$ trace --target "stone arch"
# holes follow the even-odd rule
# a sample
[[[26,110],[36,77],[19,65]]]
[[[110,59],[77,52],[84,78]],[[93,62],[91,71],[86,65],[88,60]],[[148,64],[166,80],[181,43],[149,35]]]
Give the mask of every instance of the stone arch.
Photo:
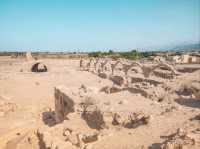
[[[125,70],[125,74],[127,75],[128,71],[132,68],[136,66],[140,66],[138,67],[141,69],[144,76],[145,77],[149,77],[150,73],[151,73],[153,69],[150,65],[149,67],[141,64],[142,63],[137,62],[133,62],[128,66],[127,67]]]
[[[105,66],[109,61],[110,60],[106,59],[102,62],[101,61],[100,68],[102,72],[105,70]]]
[[[114,71],[117,66],[117,65],[121,64],[122,66],[122,62],[119,60],[117,61],[113,64],[111,64],[111,67],[112,71],[111,69],[112,73],[110,74],[114,75]]]
[[[159,64],[152,69],[152,73],[156,76],[166,79],[170,79],[174,78],[174,77],[177,73],[174,67],[173,66],[166,63],[161,63]],[[159,68],[170,71],[171,73],[159,71],[154,71],[158,68]]]
[[[163,67],[170,71],[171,71],[171,72],[174,76],[176,74],[176,70],[175,69],[172,65],[165,63],[159,63],[159,64],[153,67],[152,70],[153,71],[158,68]]]
[[[112,68],[111,67],[111,60],[107,60],[109,61],[104,65],[103,70],[106,72],[111,73]]]
[[[146,66],[139,63],[134,63],[137,64],[142,70],[143,74],[145,78],[148,78],[151,74],[152,72],[153,74],[153,71],[161,67],[164,67],[168,70],[172,72],[172,75],[175,75],[176,73],[175,69],[173,68],[174,67],[166,63],[160,63],[154,66]]]
[[[125,75],[128,75],[129,70],[130,70],[136,66],[140,66],[139,67],[141,70],[142,66],[140,63],[136,62],[132,62],[132,63],[128,65],[127,63],[124,67],[126,67],[124,69]]]

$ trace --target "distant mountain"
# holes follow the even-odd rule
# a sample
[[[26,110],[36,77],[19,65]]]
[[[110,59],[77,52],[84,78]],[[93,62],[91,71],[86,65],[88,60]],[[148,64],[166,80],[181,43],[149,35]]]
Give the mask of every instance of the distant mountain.
[[[174,51],[200,51],[200,42],[198,43],[193,43],[185,44],[187,43],[177,45],[172,47],[168,47],[167,50]]]

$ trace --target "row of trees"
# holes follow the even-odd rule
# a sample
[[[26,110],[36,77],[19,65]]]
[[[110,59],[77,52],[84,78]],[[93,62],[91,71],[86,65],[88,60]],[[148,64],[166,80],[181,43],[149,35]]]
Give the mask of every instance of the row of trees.
[[[125,52],[115,52],[111,50],[107,51],[109,52],[99,52],[101,51],[95,52],[90,52],[89,55],[91,57],[103,57],[105,56],[116,57],[120,58],[119,57],[128,59],[132,60],[136,60],[141,58],[145,58],[151,56],[155,55],[154,54],[153,52],[139,52],[136,50],[129,51]]]

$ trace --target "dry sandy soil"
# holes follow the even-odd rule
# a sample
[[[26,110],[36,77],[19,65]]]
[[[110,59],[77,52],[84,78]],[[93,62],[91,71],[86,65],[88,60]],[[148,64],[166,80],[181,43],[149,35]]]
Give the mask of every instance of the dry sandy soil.
[[[166,149],[181,149],[181,147],[199,149],[200,147],[200,101],[199,96],[195,96],[193,92],[188,89],[193,82],[198,90],[200,83],[200,71],[189,72],[182,72],[174,78],[170,79],[166,79],[153,75],[148,78],[144,78],[140,73],[131,72],[132,84],[125,89],[111,93],[107,93],[101,88],[106,88],[113,87],[113,83],[110,79],[100,78],[97,74],[86,71],[81,71],[79,67],[79,60],[46,59],[41,61],[48,67],[48,72],[36,73],[29,71],[32,63],[22,59],[12,59],[8,57],[0,57],[0,148],[4,149],[42,149],[46,148],[55,149],[71,149],[75,148],[96,149],[157,149],[161,148]],[[91,126],[89,122],[83,118],[83,113],[80,109],[69,113],[64,121],[55,125],[54,115],[55,105],[54,88],[61,85],[75,92],[77,99],[77,106],[87,98],[91,99],[99,108],[103,117],[103,123],[99,128]],[[137,82],[137,78],[142,78],[142,81]],[[114,124],[114,114],[116,119]],[[83,88],[86,92],[82,93]],[[198,64],[194,67],[200,67]],[[184,66],[177,66],[180,68]]]

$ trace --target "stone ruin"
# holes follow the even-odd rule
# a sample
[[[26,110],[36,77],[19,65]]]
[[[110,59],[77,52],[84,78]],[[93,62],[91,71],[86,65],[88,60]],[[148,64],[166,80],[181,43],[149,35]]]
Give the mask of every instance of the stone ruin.
[[[82,101],[80,98],[86,93],[84,92],[89,92],[89,89],[82,85],[79,89],[74,89],[68,88],[64,86],[59,86],[55,87],[54,94],[55,92],[55,119],[57,124],[51,127],[42,127],[37,131],[37,135],[43,148],[49,148],[54,149],[52,148],[64,149],[68,148],[73,149],[79,148],[83,149],[87,147],[88,145],[89,144],[94,142],[98,140],[99,132],[93,130],[97,130],[101,128],[101,121],[102,115],[93,102],[88,98],[83,98],[86,100]],[[76,117],[76,120],[80,121],[86,121],[90,128],[91,127],[95,128],[93,129],[89,129],[87,128],[88,126],[84,124],[82,127],[86,127],[84,128],[88,130],[86,131],[79,130],[81,124],[77,124],[77,121],[75,123],[70,117],[70,121],[68,117],[70,114],[74,115],[72,117]]]
[[[47,71],[47,66],[41,63],[41,62],[37,62],[33,64],[31,68],[31,71],[34,72],[47,72],[48,70]]]
[[[115,61],[114,61],[110,59],[104,59],[96,58],[98,59],[91,58],[88,63],[87,62],[87,60],[80,59],[80,66],[81,70],[90,71],[92,66],[90,63],[94,61],[95,66],[94,64],[95,69],[92,72],[100,77],[104,79],[108,79],[112,81],[115,87],[107,87],[107,89],[127,90],[127,89],[132,91],[135,92],[139,92],[143,95],[154,98],[155,95],[157,98],[156,94],[152,92],[152,93],[148,91],[152,86],[157,87],[161,86],[159,84],[165,83],[164,79],[165,80],[168,79],[170,80],[175,79],[173,78],[179,74],[177,72],[173,66],[165,62],[160,62],[156,64],[148,65],[140,63],[140,62],[124,60],[123,59]],[[133,70],[136,75],[136,77],[128,73],[133,72]],[[110,67],[110,69],[105,69],[105,65],[111,66]],[[154,76],[154,79],[150,79],[149,76]],[[143,80],[139,82],[141,83],[136,83],[135,80],[137,81],[139,80]],[[85,66],[81,64],[85,62],[87,65]],[[107,93],[111,93],[113,91],[106,91]],[[162,82],[160,82],[160,78],[162,78]],[[138,79],[133,79],[136,78]],[[159,100],[160,96],[158,99]]]
[[[78,127],[74,127],[67,124],[68,122],[65,121],[61,124],[55,125],[55,126],[50,128],[48,127],[43,127],[39,129],[38,128],[37,135],[40,141],[40,148],[49,149],[78,149],[76,148],[83,149],[90,149],[87,147],[91,147],[92,146],[90,145],[99,140],[99,133],[96,131],[89,131],[88,129],[88,132],[81,132]]]
[[[48,70],[46,65],[39,61],[37,61],[32,57],[31,52],[26,52],[26,59],[27,61],[29,66],[28,66],[31,72],[47,72]],[[23,69],[19,70],[22,72],[23,72]]]
[[[112,76],[117,69],[117,66],[120,65],[123,67],[121,68],[124,73],[124,74],[127,78],[128,74],[128,71],[134,68],[135,67],[139,67],[142,71],[144,77],[147,78],[151,75],[153,74],[158,77],[160,77],[166,79],[172,79],[176,74],[177,76],[177,71],[175,70],[173,66],[165,62],[159,62],[155,65],[149,66],[147,66],[139,62],[133,61],[128,61],[128,62],[125,60],[118,60],[113,62],[111,59],[105,59],[107,58],[102,59],[96,58],[98,59],[90,58],[88,62],[87,61],[86,59],[84,62],[82,58],[80,61],[80,66],[81,70],[90,71],[92,67],[93,67],[95,68],[93,69],[100,77],[102,76],[101,74],[108,70],[110,74],[106,74],[109,76]],[[109,65],[110,69],[111,70],[105,68],[108,68],[104,66]],[[93,66],[92,66],[92,62],[94,62],[94,66]],[[160,70],[155,70],[159,68]],[[161,69],[163,71],[160,71]],[[105,77],[103,78],[108,78],[106,77]],[[98,69],[97,67],[98,65]]]
[[[104,79],[108,79],[113,82],[113,86],[106,86],[101,89],[101,91],[109,94],[119,92],[124,90],[128,90],[132,93],[139,93],[146,98],[160,102],[164,101],[171,102],[171,99],[179,98],[182,93],[189,92],[192,97],[193,95],[195,99],[200,99],[199,78],[195,77],[197,79],[190,80],[178,87],[180,83],[178,82],[184,82],[185,80],[178,81],[178,78],[184,78],[184,74],[180,74],[174,67],[174,66],[165,62],[160,62],[156,64],[148,65],[150,64],[143,64],[139,62],[132,61],[120,60],[114,61],[110,59],[101,59],[97,58],[96,63],[100,63],[95,65],[100,67],[96,68],[97,72],[93,73]],[[103,68],[105,63],[111,66],[111,70],[107,71]],[[139,68],[139,71],[134,71],[135,77],[133,74],[129,76],[129,71],[136,68]],[[120,64],[120,71],[125,72],[118,75],[115,71]],[[199,76],[200,72],[196,71],[195,76]],[[194,74],[191,74],[191,77],[194,77]],[[152,74],[152,78],[148,78],[151,76]],[[176,85],[176,88],[172,87]],[[166,81],[166,79],[169,80],[171,81]],[[88,70],[91,65],[89,65]],[[95,61],[93,58],[92,61]],[[179,89],[177,92],[177,88]],[[189,76],[185,77],[188,78]]]
[[[84,99],[84,101],[81,101],[79,92],[75,92],[63,86],[60,86],[55,88],[55,118],[57,123],[63,122],[66,118],[67,120],[67,115],[74,112],[81,111],[81,117],[86,121],[88,125],[96,129],[100,129],[103,123],[103,116],[100,109],[99,109],[97,105],[95,105],[91,99],[86,96]],[[80,88],[78,89],[82,89],[84,88]],[[87,92],[87,90],[84,91]]]
[[[131,112],[122,113],[119,111],[108,111],[109,107],[105,109],[104,101],[99,100],[97,101],[93,99],[99,95],[83,85],[79,88],[70,88],[63,86],[59,86],[55,87],[55,115],[56,125],[49,127],[45,126],[38,129],[37,134],[40,141],[44,148],[54,148],[63,149],[68,148],[73,149],[77,148],[84,149],[90,148],[93,144],[101,139],[105,135],[103,132],[108,130],[117,127],[132,129],[143,125],[147,125],[150,121],[150,116],[145,114],[141,112]],[[108,104],[107,106],[113,106]],[[122,103],[120,106],[124,106]]]
[[[110,95],[106,93],[104,97],[98,94],[103,91],[108,93],[113,93],[127,89],[134,93],[141,93],[147,98],[161,102],[167,97],[171,98],[170,94],[171,95],[177,94],[175,90],[172,88],[176,82],[168,82],[168,84],[164,84],[161,82],[147,78],[138,79],[137,77],[133,78],[131,83],[135,85],[131,87],[123,87],[125,83],[123,77],[117,77],[117,75],[112,75],[114,76],[109,76],[109,80],[112,77],[114,83],[117,87],[114,86],[112,87],[107,86],[100,89],[96,92],[83,85],[79,88],[70,88],[63,86],[59,86],[55,88],[55,113],[56,125],[43,131],[41,130],[38,131],[38,135],[40,139],[45,145],[45,146],[50,148],[54,147],[61,148],[85,148],[89,147],[93,145],[93,143],[97,142],[103,137],[102,132],[111,129],[134,129],[138,127],[142,126],[146,127],[151,121],[151,117],[148,113],[132,111],[124,111],[120,111],[113,105],[108,103],[109,101],[103,100],[101,99],[105,97]],[[170,135],[165,142],[164,141],[161,147],[163,149],[181,149],[186,146],[192,147],[197,145],[199,139],[193,138],[197,131],[193,132],[192,133],[192,138],[190,134],[183,133],[180,129],[174,135]],[[199,92],[198,86],[193,82],[189,87],[189,83],[184,90],[188,90],[197,97]],[[77,122],[70,124],[74,117],[79,120],[84,122],[82,127],[87,127],[88,131],[83,133],[81,129],[79,130],[80,124],[76,124]],[[62,136],[55,137],[53,132],[58,130],[61,129],[59,133]],[[165,112],[176,110],[176,106],[168,108]],[[120,106],[125,106],[120,103],[117,106],[121,108]],[[71,129],[72,126],[77,128],[75,129]],[[159,90],[159,94],[157,94],[156,90]],[[95,130],[95,132],[91,132],[91,130]],[[78,131],[77,133],[76,129],[80,131]]]
[[[89,127],[99,130],[99,129],[103,129],[107,124],[110,125],[110,124],[115,125],[119,125],[123,127],[130,128],[134,128],[139,126],[140,125],[148,124],[150,119],[150,116],[141,112],[127,112],[123,113],[115,111],[116,112],[105,110],[104,105],[103,107],[104,101],[100,101],[96,102],[93,98],[96,97],[96,93],[91,94],[90,98],[87,93],[85,95],[81,96],[80,95],[78,91],[79,90],[74,91],[70,90],[70,89],[63,86],[60,86],[55,88],[55,118],[57,123],[60,123],[67,119],[67,115],[70,113],[80,113],[80,118],[84,119],[87,123]],[[111,112],[111,120],[108,122],[105,120],[108,119],[107,115],[110,115]]]
[[[183,93],[187,93],[194,96],[195,98],[200,100],[200,82],[197,81],[199,80],[194,80],[192,81],[186,83],[188,84],[185,83],[181,85],[179,92],[185,94]]]
[[[120,125],[126,128],[135,128],[141,125],[145,125],[149,123],[150,119],[150,116],[148,115],[143,114],[145,113],[139,112],[137,113],[127,113],[129,114],[123,113],[114,113],[113,115],[113,119],[112,124],[115,125]]]

